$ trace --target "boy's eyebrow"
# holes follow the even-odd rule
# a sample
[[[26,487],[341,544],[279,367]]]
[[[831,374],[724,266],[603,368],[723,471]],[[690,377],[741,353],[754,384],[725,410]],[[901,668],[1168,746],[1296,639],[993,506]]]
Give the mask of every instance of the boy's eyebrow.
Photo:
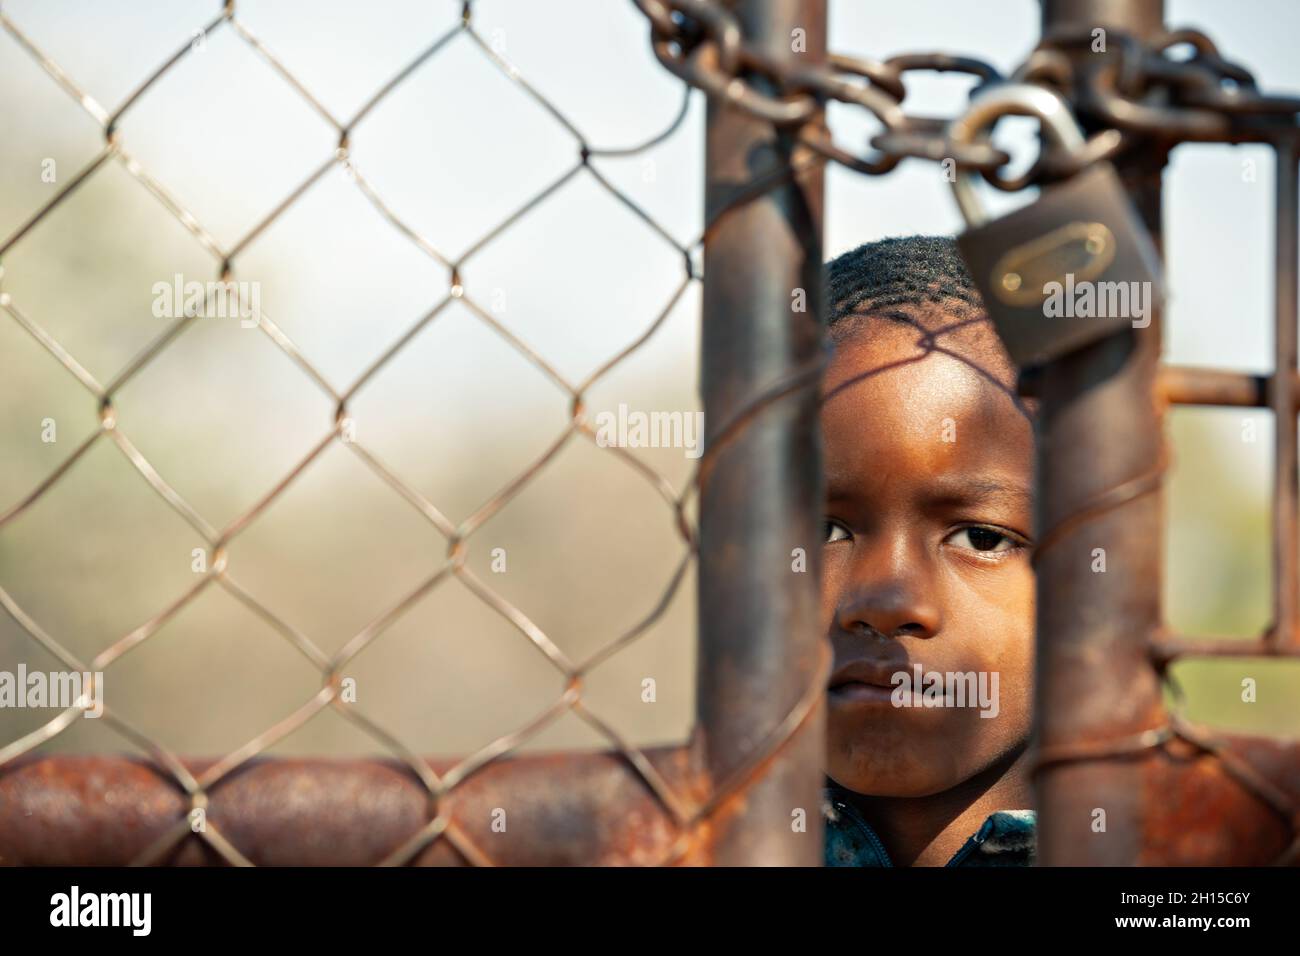
[[[978,478],[956,476],[937,478],[927,483],[922,493],[928,507],[976,506],[1001,507],[1011,510],[1023,509],[1032,514],[1033,497],[1031,487],[1025,483],[985,477]],[[835,475],[828,472],[826,493],[829,501],[856,499],[860,493],[854,481],[847,481],[841,486]]]
[[[1032,492],[1027,484],[993,478],[952,477],[935,479],[927,490],[927,496],[933,503],[982,504],[1029,508],[1032,504]]]

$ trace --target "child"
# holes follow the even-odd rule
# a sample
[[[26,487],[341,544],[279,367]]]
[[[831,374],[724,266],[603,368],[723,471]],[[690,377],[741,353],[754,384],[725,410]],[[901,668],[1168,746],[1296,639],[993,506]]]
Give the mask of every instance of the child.
[[[866,244],[833,260],[827,270],[834,355],[824,383],[822,413],[827,489],[822,611],[835,657],[828,689],[827,866],[1028,865],[1033,859],[1035,822],[1026,754],[1032,711],[1034,584],[1031,566],[1033,439],[1030,417],[1015,391],[1015,374],[951,239],[913,236]]]

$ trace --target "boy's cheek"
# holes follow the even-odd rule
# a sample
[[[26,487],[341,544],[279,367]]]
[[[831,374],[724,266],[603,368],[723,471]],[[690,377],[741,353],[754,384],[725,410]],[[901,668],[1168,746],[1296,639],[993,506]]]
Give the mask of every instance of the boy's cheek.
[[[835,619],[835,612],[839,602],[842,576],[836,562],[824,560],[821,591],[820,610],[820,621],[821,633],[829,635]]]
[[[831,630],[835,615],[834,610],[835,606],[833,600],[823,595],[821,606],[821,612],[819,625],[821,629],[820,633],[827,636],[831,635]]]

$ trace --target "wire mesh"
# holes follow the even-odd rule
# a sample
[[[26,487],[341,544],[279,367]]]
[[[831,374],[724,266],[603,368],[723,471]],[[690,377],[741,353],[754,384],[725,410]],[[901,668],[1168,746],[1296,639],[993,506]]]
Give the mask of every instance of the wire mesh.
[[[264,59],[338,137],[333,153],[238,240],[226,248],[129,152],[117,126],[136,101],[191,54],[189,39],[112,111],[101,106],[0,11],[0,24],[104,131],[105,145],[57,194],[0,244],[0,260],[64,200],[111,162],[118,164],[173,215],[214,259],[220,281],[235,281],[239,255],[331,170],[342,167],[379,214],[449,275],[445,297],[349,384],[337,388],[267,315],[259,316],[259,328],[333,403],[333,418],[313,449],[256,503],[221,528],[209,522],[181,496],[128,438],[113,398],[193,325],[201,308],[180,317],[104,385],[11,296],[0,292],[0,307],[76,379],[99,409],[100,425],[34,489],[0,515],[0,529],[34,504],[105,438],[212,549],[211,569],[194,586],[83,664],[1,588],[0,604],[26,634],[74,671],[99,672],[151,638],[180,611],[213,585],[227,591],[291,643],[322,677],[322,688],[298,709],[197,775],[163,745],[106,707],[105,723],[148,753],[160,771],[186,794],[191,809],[204,809],[219,783],[328,707],[337,710],[417,775],[429,798],[429,820],[387,856],[386,863],[407,863],[434,841],[445,840],[469,863],[492,863],[442,809],[451,791],[571,711],[609,742],[672,819],[680,835],[663,861],[680,859],[693,832],[791,740],[817,705],[823,681],[816,681],[739,769],[698,798],[670,785],[642,750],[630,744],[583,701],[583,676],[636,640],[658,621],[695,560],[698,530],[688,509],[720,451],[770,406],[817,385],[823,365],[795,369],[747,402],[743,413],[716,429],[691,481],[680,490],[626,448],[600,446],[645,479],[672,514],[683,554],[649,616],[592,655],[574,661],[536,623],[466,566],[470,540],[486,521],[506,507],[574,438],[598,444],[584,401],[588,390],[654,336],[691,284],[702,280],[692,255],[725,213],[829,158],[870,175],[889,171],[906,155],[938,159],[955,156],[943,136],[944,122],[903,115],[901,74],[914,69],[960,70],[990,81],[1000,78],[987,64],[934,54],[896,57],[884,65],[832,57],[834,68],[868,80],[853,89],[828,75],[780,76],[780,71],[721,28],[712,4],[643,0],[660,58],[687,80],[784,128],[807,120],[816,95],[859,104],[885,122],[876,157],[861,160],[841,150],[811,126],[800,129],[815,154],[759,179],[690,244],[676,241],[667,228],[590,164],[599,155],[637,155],[674,134],[684,120],[690,90],[670,127],[644,143],[609,150],[593,146],[559,108],[533,88],[479,33],[467,2],[459,22],[382,85],[348,119],[339,119],[269,50],[227,2],[203,32],[230,31]],[[350,153],[351,138],[367,115],[425,63],[462,37],[563,126],[572,138],[579,157],[568,170],[454,257],[405,222],[359,170]],[[549,378],[568,407],[568,423],[546,450],[469,517],[457,524],[363,444],[345,438],[350,402],[417,334],[457,301]],[[463,279],[468,260],[581,176],[590,178],[682,257],[683,275],[668,301],[641,333],[582,381],[572,381],[467,294]],[[446,563],[331,655],[252,596],[234,575],[227,548],[334,443],[343,443],[447,541]],[[454,582],[510,624],[549,661],[564,684],[561,694],[532,720],[438,773],[396,739],[339,700],[340,670],[429,592]],[[1256,94],[1250,74],[1222,59],[1202,34],[1187,30],[1164,33],[1144,49],[1134,38],[1117,37],[1136,69],[1149,69],[1158,57],[1167,85],[1194,105],[1149,115],[1092,75],[1075,84],[1084,111],[1111,127],[1089,139],[1088,162],[1117,155],[1139,136],[1248,142],[1286,134],[1268,126],[1288,105]],[[1225,742],[1171,714],[1156,727],[1113,739],[1080,739],[1039,753],[1039,766],[1133,758],[1181,740],[1219,763],[1228,776],[1286,822],[1292,839],[1281,861],[1294,861],[1300,851],[1300,805]],[[1184,376],[1163,398],[1176,402],[1196,397],[1208,404],[1272,405],[1280,420],[1294,418],[1294,241],[1279,251],[1279,274],[1292,282],[1278,302],[1279,359],[1275,373],[1260,384],[1213,378],[1213,373],[1168,371],[1164,381]],[[1168,681],[1168,665],[1180,656],[1203,654],[1295,655],[1294,507],[1279,511],[1278,614],[1274,629],[1257,643],[1207,642],[1149,635],[1152,672]],[[1057,547],[1087,523],[1161,491],[1164,457],[1155,468],[1088,499],[1045,533],[1038,551]],[[184,816],[139,857],[139,862],[161,861],[193,834],[231,863],[250,862],[212,824],[195,835]],[[1018,79],[1069,87],[1068,37],[1057,36],[1028,59]],[[68,729],[81,712],[75,707],[0,751],[1,768]],[[985,141],[956,156],[957,164],[992,175],[1007,158]],[[1279,501],[1295,499],[1295,441],[1292,433],[1277,460]],[[1179,43],[1192,43],[1200,54],[1177,85],[1163,54]],[[1045,154],[1023,177],[1000,186],[1015,189],[1046,173],[1069,175],[1060,158]],[[774,78],[783,95],[766,98],[751,85],[731,84],[744,71]],[[1230,76],[1246,94],[1234,100],[1206,77]],[[936,333],[918,339],[918,360],[943,349]],[[1294,181],[1278,203],[1294,223]]]
[[[337,146],[308,176],[236,241],[224,246],[130,150],[119,124],[146,92],[163,82],[196,48],[189,38],[112,110],[101,105],[0,10],[0,25],[103,130],[105,145],[72,179],[0,244],[0,261],[55,209],[110,163],[118,164],[174,217],[214,259],[220,286],[210,287],[202,306],[192,305],[104,384],[10,295],[0,292],[0,307],[81,384],[97,407],[100,425],[30,492],[0,513],[0,529],[38,502],[96,446],[108,441],[123,455],[147,485],[197,532],[210,550],[210,567],[192,587],[85,662],[73,654],[0,587],[0,605],[28,636],[73,671],[95,674],[148,642],[169,621],[211,587],[226,591],[289,642],[321,676],[321,689],[283,718],[197,774],[158,740],[106,705],[104,723],[149,755],[155,767],[187,796],[187,812],[140,854],[135,863],[162,863],[187,839],[199,838],[230,864],[251,865],[250,858],[211,821],[192,828],[191,813],[206,810],[222,781],[330,707],[412,771],[429,796],[429,820],[388,854],[383,864],[407,864],[434,841],[445,840],[470,864],[489,865],[492,858],[470,840],[445,808],[447,796],[486,766],[515,751],[568,712],[577,715],[616,751],[681,831],[662,862],[680,859],[698,826],[796,733],[817,701],[820,685],[811,686],[784,722],[773,728],[751,758],[702,798],[673,787],[643,752],[591,709],[584,697],[584,675],[643,635],[658,621],[689,572],[697,546],[690,504],[716,452],[765,407],[792,392],[785,383],[749,402],[746,413],[723,427],[696,466],[696,475],[680,490],[628,448],[600,442],[585,401],[588,391],[654,336],[691,284],[702,280],[691,256],[704,237],[686,245],[591,164],[593,157],[639,155],[676,133],[685,119],[691,91],[685,84],[681,108],[665,130],[638,145],[604,148],[592,144],[557,105],[539,93],[475,28],[472,3],[464,3],[459,21],[386,81],[348,119],[337,118],[238,16],[232,0],[200,31],[205,37],[221,30],[234,34],[268,64],[337,137]],[[237,280],[240,255],[330,171],[341,167],[375,209],[409,242],[447,271],[446,295],[350,382],[336,386],[269,316],[259,310],[256,326],[331,400],[334,415],[310,451],[250,507],[221,527],[209,521],[179,493],[128,437],[129,423],[119,419],[114,397],[196,324],[217,294],[231,295],[245,307]],[[466,566],[473,534],[505,507],[574,439],[584,440],[619,459],[649,485],[671,512],[682,553],[651,611],[640,622],[585,658],[573,659],[520,608]],[[443,252],[388,204],[354,162],[349,145],[365,117],[452,42],[469,43],[567,131],[578,155],[569,169],[455,256]],[[451,304],[459,303],[549,378],[568,409],[567,424],[542,453],[464,520],[456,523],[351,433],[349,402]],[[581,381],[572,380],[468,294],[462,276],[471,259],[579,177],[588,177],[682,258],[683,275],[665,304],[628,344]],[[229,548],[325,451],[341,443],[447,541],[445,562],[331,655],[241,585]],[[453,584],[463,588],[508,623],[553,666],[563,685],[560,694],[530,721],[464,757],[441,773],[340,696],[342,670],[426,595]],[[68,729],[85,708],[73,705],[33,732],[0,748],[0,768],[13,763]],[[816,369],[795,379],[805,389],[815,386]],[[783,178],[774,175],[745,198],[752,198]]]

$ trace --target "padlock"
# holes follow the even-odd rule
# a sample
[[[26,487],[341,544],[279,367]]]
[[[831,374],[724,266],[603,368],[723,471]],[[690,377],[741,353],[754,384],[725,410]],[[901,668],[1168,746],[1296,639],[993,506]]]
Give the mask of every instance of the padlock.
[[[968,227],[956,241],[983,301],[986,310],[1013,361],[1022,369],[1051,361],[1126,328],[1146,328],[1163,300],[1160,257],[1112,165],[1100,160],[1061,184],[1043,186],[1038,200],[1003,217],[990,220],[975,189],[976,172],[960,170],[953,182],[954,195]],[[1086,142],[1064,99],[1049,89],[1029,84],[1003,84],[974,97],[967,112],[950,123],[949,135],[953,142],[968,143],[1006,114],[1037,117],[1046,136],[1068,154],[1078,155]]]

